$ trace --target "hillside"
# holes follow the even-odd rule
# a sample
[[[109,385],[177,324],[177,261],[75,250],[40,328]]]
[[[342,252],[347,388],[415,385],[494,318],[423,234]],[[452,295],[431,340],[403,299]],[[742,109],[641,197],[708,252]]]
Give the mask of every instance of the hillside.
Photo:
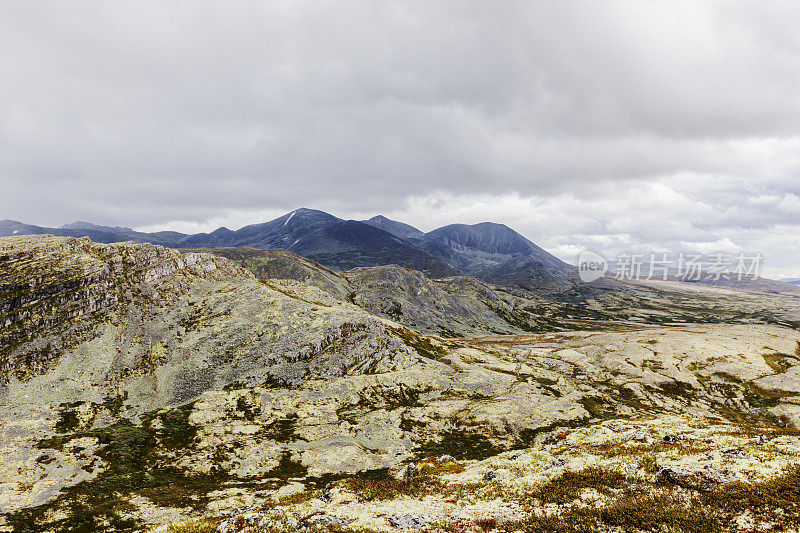
[[[695,506],[723,525],[741,516],[734,490],[763,491],[792,482],[790,468],[800,465],[795,425],[800,424],[800,334],[795,330],[800,308],[795,297],[671,283],[612,284],[546,298],[518,289],[497,288],[465,275],[435,281],[397,266],[363,268],[337,273],[285,251],[233,249],[183,253],[148,244],[98,244],[85,239],[32,236],[0,239],[2,354],[0,409],[0,528],[10,532],[135,531],[172,523],[209,532],[232,513],[247,513],[266,527],[305,528],[310,517],[359,530],[392,531],[398,520],[421,520],[437,529],[447,527],[448,516],[471,528],[488,514],[499,524],[539,523],[552,513],[576,513],[573,503],[589,488],[609,497],[598,509],[627,505],[622,492],[663,489],[663,496],[699,498]],[[398,323],[403,319],[421,331],[463,316],[459,327],[491,329],[501,304],[485,303],[495,300],[551,329],[537,333],[443,337],[421,334]],[[794,519],[797,510],[780,498],[763,501],[763,515]],[[581,518],[611,527],[616,522],[600,512]],[[554,501],[542,500],[541,493],[568,482]],[[691,509],[676,503],[668,511],[683,521]],[[263,279],[216,253],[228,255],[269,278]],[[379,317],[395,314],[389,301],[401,302],[398,320]],[[631,515],[632,525],[643,525],[643,515]]]
[[[394,265],[357,268],[343,272],[334,272],[313,261],[287,251],[238,248],[204,248],[199,250],[227,258],[248,269],[258,278],[293,280],[316,287],[341,300],[355,304],[371,313],[397,322],[419,332],[450,336],[457,336],[498,333],[521,333],[536,327],[534,320],[526,326],[526,318],[514,316],[514,297],[495,293],[492,288],[479,281],[461,276],[433,281],[422,273]],[[450,293],[448,288],[463,279],[471,280],[461,285],[470,288]]]
[[[729,323],[749,323],[758,322],[793,326],[800,325],[800,294],[791,286],[788,291],[743,290],[737,287],[712,287],[702,284],[675,282],[624,282],[606,278],[592,284],[564,285],[553,291],[529,290],[521,286],[496,285],[465,275],[432,279],[419,272],[391,265],[383,267],[362,267],[342,272],[332,271],[313,261],[287,251],[234,248],[205,248],[201,250],[228,258],[264,279],[289,279],[317,287],[335,297],[356,304],[373,314],[396,321],[418,332],[448,337],[504,333],[542,332],[604,327],[610,324]]]
[[[412,352],[390,334],[383,323],[350,304],[334,299],[316,289],[294,290],[298,297],[289,297],[279,282],[263,283],[247,271],[226,260],[210,254],[195,253],[183,254],[153,245],[95,244],[87,239],[15,237],[0,240],[0,264],[5,272],[0,285],[0,319],[4,325],[0,339],[0,379],[7,384],[13,379],[37,382],[37,388],[66,379],[66,375],[80,367],[81,380],[72,377],[51,392],[60,402],[124,394],[141,409],[158,408],[196,398],[202,391],[242,381],[265,382],[335,376],[382,366],[397,357],[413,360]]]

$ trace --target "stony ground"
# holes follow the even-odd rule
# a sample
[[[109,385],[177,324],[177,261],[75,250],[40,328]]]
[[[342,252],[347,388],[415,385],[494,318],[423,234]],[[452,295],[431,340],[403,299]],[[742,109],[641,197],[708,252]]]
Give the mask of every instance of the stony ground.
[[[26,521],[58,529],[80,508],[97,530],[224,514],[245,506],[271,506],[271,501],[294,492],[310,494],[361,472],[383,477],[422,460],[422,466],[447,455],[467,468],[445,481],[468,485],[489,470],[497,470],[496,497],[474,502],[474,516],[460,509],[469,499],[448,497],[400,493],[401,501],[342,504],[339,518],[350,520],[356,512],[367,513],[355,523],[368,528],[394,505],[434,522],[452,514],[453,520],[477,520],[480,509],[498,507],[496,519],[520,520],[502,484],[542,484],[560,470],[549,468],[556,455],[569,459],[570,469],[642,467],[627,473],[623,484],[665,465],[694,479],[700,469],[724,482],[766,480],[794,461],[795,437],[785,428],[797,423],[800,410],[794,376],[800,360],[795,352],[800,335],[781,327],[709,325],[678,328],[656,327],[631,330],[486,337],[445,341],[430,338],[429,355],[408,368],[386,372],[307,381],[296,387],[238,385],[206,392],[182,409],[165,408],[126,424],[118,422],[109,430],[88,420],[104,406],[79,404],[41,421],[52,426],[71,419],[76,425],[47,439],[7,442],[2,501],[12,509],[38,503],[45,505],[10,515],[19,532]],[[751,446],[763,433],[771,444],[759,448],[758,462],[719,454],[727,450]],[[506,479],[510,456],[517,454],[515,475]],[[292,516],[314,509],[299,506]],[[7,425],[6,433],[26,434]],[[664,445],[663,438],[669,434],[677,439]],[[32,424],[30,415],[18,419]],[[103,502],[95,506],[91,494]]]
[[[270,531],[320,528],[341,531],[391,531],[399,529],[424,529],[434,531],[617,531],[621,530],[742,531],[796,530],[800,522],[800,433],[768,427],[739,425],[713,418],[672,416],[645,420],[615,419],[553,434],[536,445],[495,455],[483,460],[458,460],[449,455],[431,456],[385,474],[348,477],[311,491],[300,484],[288,485],[257,504],[231,511],[220,505],[216,514],[230,518],[207,518],[181,521],[155,528],[150,532],[197,531]]]
[[[352,299],[296,280],[258,278],[224,259],[206,254],[182,254],[151,245],[98,245],[81,238],[21,237],[0,239],[0,320],[4,325],[0,361],[0,531],[211,531],[239,509],[227,532],[252,522],[258,530],[292,529],[383,530],[409,527],[453,531],[659,530],[662,525],[688,531],[765,530],[797,527],[798,470],[796,427],[800,427],[800,334],[796,329],[795,294],[738,293],[729,289],[656,283],[560,298],[557,313],[536,315],[549,326],[540,333],[455,337],[424,335],[405,324],[364,310],[386,296],[389,286],[372,284]],[[533,314],[545,297],[505,293],[504,305],[524,305]],[[433,291],[405,316],[418,316],[435,300]],[[462,279],[437,282],[451,295],[464,288]],[[340,274],[317,272],[332,284]],[[402,283],[404,299],[418,289]]]

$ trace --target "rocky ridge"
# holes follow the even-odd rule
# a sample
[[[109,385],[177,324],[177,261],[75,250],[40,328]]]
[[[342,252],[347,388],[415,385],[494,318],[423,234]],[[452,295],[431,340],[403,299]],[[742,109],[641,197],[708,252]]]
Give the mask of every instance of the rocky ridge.
[[[413,358],[412,352],[386,329],[386,324],[348,303],[334,299],[314,288],[294,289],[290,297],[280,281],[260,282],[245,270],[224,259],[208,254],[184,254],[153,245],[95,244],[86,239],[17,237],[2,239],[0,262],[3,266],[2,303],[4,381],[41,376],[80,358],[85,373],[96,371],[94,386],[108,390],[117,381],[127,382],[137,375],[145,377],[156,368],[170,368],[170,381],[177,379],[187,386],[198,386],[197,392],[166,391],[151,383],[163,401],[186,400],[210,386],[218,387],[243,379],[303,379],[308,372],[329,377],[362,370],[393,357]],[[281,367],[287,375],[263,374],[265,367]]]
[[[418,332],[448,337],[605,328],[622,325],[698,323],[769,323],[795,327],[800,326],[800,292],[787,284],[789,291],[745,291],[687,283],[654,281],[626,282],[609,279],[579,286],[568,291],[543,292],[491,284],[466,275],[432,279],[420,272],[393,265],[359,268],[337,273],[313,261],[284,250],[266,250],[246,248],[203,248],[202,251],[225,257],[246,268],[261,279],[291,279],[306,285],[312,285],[339,299],[356,304],[373,314],[398,322]]]

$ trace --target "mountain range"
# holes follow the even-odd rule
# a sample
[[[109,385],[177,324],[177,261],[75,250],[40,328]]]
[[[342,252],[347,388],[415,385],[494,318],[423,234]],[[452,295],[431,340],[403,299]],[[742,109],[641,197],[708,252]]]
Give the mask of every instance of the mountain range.
[[[344,220],[319,210],[300,208],[268,222],[249,225],[237,230],[221,227],[209,233],[187,234],[169,231],[145,233],[126,227],[111,227],[78,221],[56,228],[42,227],[9,220],[0,221],[0,236],[47,234],[71,237],[89,237],[93,242],[108,243],[128,241],[157,244],[173,248],[232,248],[283,249],[313,260],[330,269],[339,270],[395,264],[405,268],[422,272],[429,277],[436,279],[466,274],[495,284],[533,289],[561,288],[570,286],[575,269],[505,225],[487,222],[472,225],[452,224],[426,233],[412,226],[379,215],[364,221]]]

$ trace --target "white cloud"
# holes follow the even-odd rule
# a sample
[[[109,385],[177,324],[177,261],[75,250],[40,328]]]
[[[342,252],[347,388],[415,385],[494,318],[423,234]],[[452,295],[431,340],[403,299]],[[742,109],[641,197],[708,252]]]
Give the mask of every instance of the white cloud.
[[[200,233],[209,233],[224,226],[230,229],[238,229],[247,225],[271,220],[283,215],[283,211],[275,209],[267,210],[250,210],[244,211],[227,209],[222,212],[210,218],[201,221],[181,220],[174,220],[163,223],[141,226],[134,228],[138,231],[146,232],[169,231],[176,231],[189,234]]]
[[[344,217],[363,218],[379,212],[427,229],[453,222],[501,221],[564,256],[582,247],[680,249],[686,243],[765,248],[774,264],[787,271],[800,263],[793,234],[800,221],[800,6],[788,1],[761,5],[740,1],[612,2],[461,2],[341,3],[240,1],[233,5],[201,0],[189,4],[148,1],[120,4],[91,1],[76,4],[45,0],[3,4],[0,15],[0,216],[49,226],[84,218],[98,223],[195,232],[260,222],[299,206],[316,207]]]

